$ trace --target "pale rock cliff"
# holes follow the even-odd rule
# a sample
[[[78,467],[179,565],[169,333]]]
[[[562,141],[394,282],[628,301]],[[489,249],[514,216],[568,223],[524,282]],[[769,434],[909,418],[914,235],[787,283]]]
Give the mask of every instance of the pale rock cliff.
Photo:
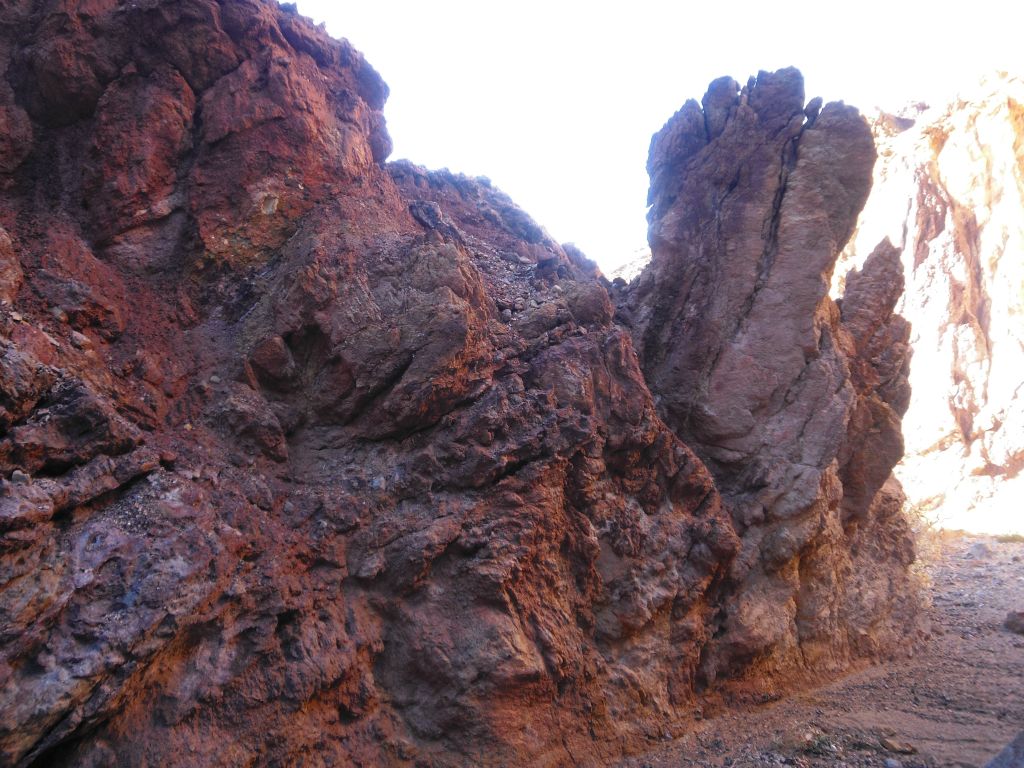
[[[912,505],[929,520],[948,527],[984,532],[1021,531],[1024,457],[1024,79],[1003,74],[994,76],[947,106],[909,108],[903,115],[881,115],[872,124],[879,153],[872,191],[836,274],[835,291],[839,294],[847,268],[861,264],[880,237],[887,237],[900,248],[906,290],[896,309],[911,321],[914,358],[911,373],[912,398],[903,425],[907,453],[896,471]]]

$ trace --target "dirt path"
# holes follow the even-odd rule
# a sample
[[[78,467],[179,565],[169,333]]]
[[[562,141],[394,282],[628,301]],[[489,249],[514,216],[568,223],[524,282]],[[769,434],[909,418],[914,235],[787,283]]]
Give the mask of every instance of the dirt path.
[[[681,768],[685,766],[769,766],[773,765],[920,768],[983,766],[1024,728],[1024,637],[1007,631],[1002,624],[1009,610],[1024,610],[1024,542],[948,534],[930,534],[920,545],[922,565],[930,585],[932,638],[913,658],[860,671],[840,681],[743,712],[733,711],[701,721],[693,733],[622,764],[622,768]]]

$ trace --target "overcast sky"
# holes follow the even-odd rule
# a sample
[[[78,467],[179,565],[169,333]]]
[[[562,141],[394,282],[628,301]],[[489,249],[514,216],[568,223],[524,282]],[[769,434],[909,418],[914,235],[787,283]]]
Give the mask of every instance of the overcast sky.
[[[896,0],[757,2],[566,2],[531,0],[504,3],[439,0],[428,2],[298,0],[299,12],[325,23],[331,35],[348,38],[383,76],[392,92],[384,111],[395,146],[392,158],[408,158],[424,166],[486,176],[507,192],[560,242],[574,242],[608,271],[646,244],[646,159],[650,138],[687,98],[701,98],[710,80],[728,74],[741,82],[759,70],[798,66],[806,77],[808,97],[843,100],[866,111],[876,107],[894,109],[911,100],[943,101],[987,70],[1022,68],[1021,35],[1024,3],[1010,0],[907,2]]]

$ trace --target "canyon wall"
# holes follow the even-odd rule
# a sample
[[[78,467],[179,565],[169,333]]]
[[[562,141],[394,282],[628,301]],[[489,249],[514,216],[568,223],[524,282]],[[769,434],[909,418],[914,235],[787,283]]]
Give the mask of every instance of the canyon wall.
[[[997,74],[948,105],[918,106],[898,115],[882,114],[872,123],[880,158],[875,171],[874,188],[836,274],[835,292],[840,294],[846,269],[859,266],[880,237],[889,237],[900,250],[906,289],[897,309],[913,322],[912,396],[904,424],[907,452],[897,471],[914,509],[928,520],[947,527],[994,533],[1021,530],[1018,499],[1024,491],[1021,470],[1024,466],[1024,327],[1020,321],[1024,310],[1024,216],[1024,84],[1019,77]]]
[[[655,261],[618,313],[597,268],[573,248],[560,246],[489,182],[387,162],[386,86],[358,52],[271,0],[17,1],[0,8],[0,687],[0,763],[12,765],[596,765],[685,728],[700,692],[730,679],[782,685],[788,675],[824,673],[904,646],[914,633],[912,550],[889,469],[899,454],[899,416],[905,404],[906,325],[890,311],[899,293],[894,249],[882,245],[849,285],[841,309],[824,295],[830,270],[866,192],[874,153],[863,121],[847,107],[808,108],[797,73],[763,74],[741,94],[730,80],[714,84],[703,109],[689,104],[656,139],[652,159]]]

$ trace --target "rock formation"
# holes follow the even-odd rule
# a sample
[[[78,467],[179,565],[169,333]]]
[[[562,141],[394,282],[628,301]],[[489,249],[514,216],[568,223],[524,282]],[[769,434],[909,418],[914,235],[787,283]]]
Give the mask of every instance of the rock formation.
[[[902,633],[914,608],[905,568],[913,558],[912,538],[900,512],[902,493],[889,474],[902,452],[899,423],[907,404],[908,324],[891,312],[902,290],[897,249],[883,241],[860,272],[849,279],[841,306],[827,297],[832,270],[869,192],[875,152],[869,127],[855,109],[841,104],[804,103],[802,76],[793,69],[760,74],[742,89],[728,77],[713,82],[701,104],[690,100],[652,140],[649,162],[651,261],[638,279],[620,291],[621,317],[631,328],[644,375],[667,424],[708,464],[743,542],[731,569],[717,632],[722,638],[705,657],[706,678],[751,662],[768,672],[806,663],[815,668],[841,668],[852,655],[876,652]]]
[[[1024,249],[1024,80],[1000,74],[947,106],[927,109],[922,104],[899,115],[882,114],[872,124],[881,159],[875,169],[874,188],[836,275],[835,292],[840,293],[847,268],[859,266],[880,237],[886,236],[899,246],[907,290],[897,309],[913,323],[911,342],[915,353],[911,379],[913,393],[904,423],[908,451],[897,471],[913,506],[929,519],[949,527],[991,532],[1020,529],[1019,499],[1024,491],[1024,387],[1021,369],[1024,364],[1024,264],[1020,256]]]
[[[761,238],[758,201],[769,200],[775,265],[800,257],[814,269],[765,270],[747,307],[724,259],[713,279],[747,334],[768,317],[762,348],[708,331],[724,362],[706,368],[717,388],[693,429],[691,376],[652,354],[658,324],[684,322],[688,286],[649,269],[651,317],[634,327],[664,422],[597,269],[578,252],[561,246],[487,182],[385,161],[390,147],[381,112],[388,89],[359,53],[271,0],[148,0],[132,3],[17,0],[0,10],[0,628],[0,763],[11,766],[596,764],[685,725],[696,692],[724,673],[759,675],[758,657],[814,671],[887,646],[903,602],[910,549],[887,476],[902,401],[906,328],[893,316],[892,249],[881,248],[838,308],[818,293],[866,189],[872,150],[855,115],[830,106],[805,131],[791,113],[798,80],[785,72],[750,90],[760,117],[719,83],[705,115],[716,136],[737,138],[739,120],[781,127],[784,137],[771,136],[796,197],[822,195],[827,205],[805,234],[790,240],[794,219],[768,152],[746,161],[703,149],[711,170],[739,167],[749,215],[724,221],[740,242]],[[668,224],[684,200],[691,125],[677,121],[655,154],[656,266],[690,229]],[[755,436],[720,451],[708,442],[725,423],[730,397],[753,404],[770,375],[781,389],[740,419]],[[664,360],[684,361],[683,346],[667,337]],[[800,445],[798,415],[819,413]],[[765,300],[794,307],[777,323]],[[774,280],[795,280],[789,300]]]

